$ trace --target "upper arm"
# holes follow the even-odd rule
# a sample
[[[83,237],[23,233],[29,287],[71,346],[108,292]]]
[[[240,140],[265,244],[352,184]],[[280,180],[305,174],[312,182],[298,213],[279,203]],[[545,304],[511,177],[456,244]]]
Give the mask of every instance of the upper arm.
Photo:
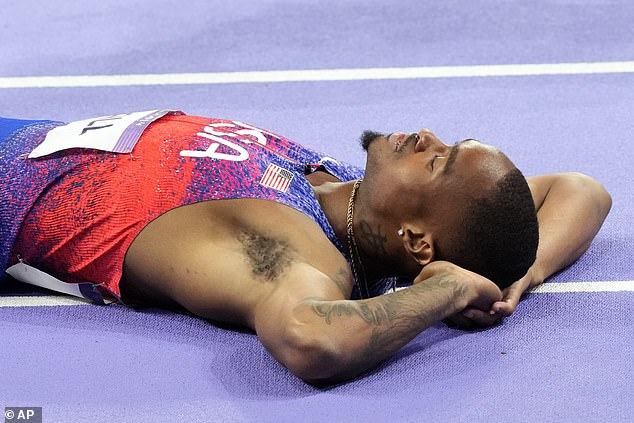
[[[559,196],[569,194],[582,195],[591,199],[598,207],[600,214],[607,214],[611,206],[611,197],[605,188],[595,179],[585,174],[574,172],[551,174],[527,177],[527,181],[535,204],[536,210],[539,211],[544,203],[544,201],[552,189],[557,186]]]

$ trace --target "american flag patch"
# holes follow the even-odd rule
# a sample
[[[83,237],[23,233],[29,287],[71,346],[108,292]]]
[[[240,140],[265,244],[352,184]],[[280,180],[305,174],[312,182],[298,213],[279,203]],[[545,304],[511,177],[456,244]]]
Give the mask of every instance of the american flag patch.
[[[271,163],[268,166],[261,179],[259,183],[264,186],[270,188],[283,192],[287,192],[289,188],[290,184],[294,178],[294,174],[291,172],[276,165]]]

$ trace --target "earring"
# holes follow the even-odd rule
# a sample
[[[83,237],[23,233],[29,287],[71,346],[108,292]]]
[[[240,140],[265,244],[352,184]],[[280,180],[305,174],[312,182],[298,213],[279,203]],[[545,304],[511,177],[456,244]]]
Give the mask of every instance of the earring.
[[[397,232],[398,235],[402,237],[404,236],[404,231],[401,227]]]

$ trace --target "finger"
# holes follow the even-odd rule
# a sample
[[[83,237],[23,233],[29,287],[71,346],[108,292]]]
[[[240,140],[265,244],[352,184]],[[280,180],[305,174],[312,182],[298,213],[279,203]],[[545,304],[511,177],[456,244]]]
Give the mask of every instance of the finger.
[[[483,328],[492,326],[500,322],[502,315],[500,314],[491,314],[485,311],[477,309],[469,309],[462,312],[462,315],[470,320],[477,326]]]
[[[510,301],[519,302],[520,298],[524,291],[524,287],[523,287],[519,285],[513,285],[507,289],[509,290],[508,291],[504,293],[504,299],[507,301],[512,300]]]
[[[502,301],[498,301],[493,304],[489,313],[494,315],[498,314],[504,316],[509,316],[514,313],[517,303],[510,301],[504,300]]]
[[[491,294],[485,297],[483,296],[470,303],[469,306],[476,309],[489,311],[495,302],[504,301],[504,299],[501,292],[498,292],[497,296],[492,290]]]
[[[522,286],[516,283],[504,290],[504,297],[502,301],[497,301],[492,305],[490,313],[499,313],[505,316],[510,316],[516,309],[524,290]]]

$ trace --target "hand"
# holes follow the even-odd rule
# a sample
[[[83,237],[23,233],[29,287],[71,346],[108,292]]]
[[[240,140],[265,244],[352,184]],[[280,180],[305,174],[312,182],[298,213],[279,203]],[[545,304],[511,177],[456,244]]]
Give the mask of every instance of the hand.
[[[471,307],[468,307],[461,312],[453,315],[443,320],[446,325],[451,328],[457,328],[463,330],[474,330],[481,329],[493,326],[499,323],[502,319],[503,315],[498,313],[492,314],[490,312]]]
[[[436,261],[425,266],[414,280],[413,284],[423,283],[427,279],[434,276],[444,275],[454,281],[459,282],[459,290],[460,296],[456,298],[459,311],[473,312],[471,310],[490,310],[492,303],[501,302],[503,298],[502,293],[498,287],[488,279],[475,273],[462,268],[452,263],[444,261]]]
[[[462,311],[442,321],[450,327],[455,327],[465,330],[470,330],[492,326],[500,322],[503,317],[511,315],[515,310],[519,302],[521,297],[525,291],[540,284],[542,282],[534,276],[534,272],[530,268],[526,275],[508,287],[503,292],[503,299],[494,303],[489,310],[482,310],[477,308],[469,307]]]
[[[531,268],[526,275],[508,287],[503,292],[504,296],[502,300],[494,303],[491,308],[491,313],[499,314],[505,316],[510,316],[516,309],[521,297],[525,291],[540,284],[542,281],[536,278]]]

